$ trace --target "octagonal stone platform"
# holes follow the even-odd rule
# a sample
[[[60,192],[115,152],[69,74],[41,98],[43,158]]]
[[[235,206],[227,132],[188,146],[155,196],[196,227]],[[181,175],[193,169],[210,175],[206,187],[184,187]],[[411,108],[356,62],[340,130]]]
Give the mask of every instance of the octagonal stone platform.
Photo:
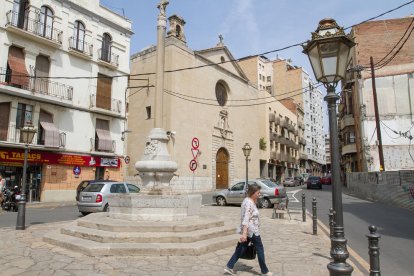
[[[188,217],[184,220],[176,221],[144,221],[130,221],[111,218],[108,213],[95,213],[79,219],[60,229],[50,232],[43,238],[46,242],[91,256],[101,256],[120,255],[129,256],[133,255],[152,256],[180,256],[201,255],[235,245],[239,236],[235,232],[234,225],[228,225],[224,221],[214,217]]]

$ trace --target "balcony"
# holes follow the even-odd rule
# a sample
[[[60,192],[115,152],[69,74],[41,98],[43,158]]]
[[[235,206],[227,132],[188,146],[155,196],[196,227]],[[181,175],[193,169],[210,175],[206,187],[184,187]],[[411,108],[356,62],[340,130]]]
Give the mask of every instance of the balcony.
[[[269,113],[269,122],[275,122],[275,114],[273,113]]]
[[[112,53],[111,49],[107,52],[106,53],[103,49],[99,49],[98,52],[98,60],[102,65],[115,69],[119,66],[119,55]]]
[[[276,152],[277,151],[272,151],[271,154],[271,159],[278,160],[279,160],[280,156],[280,153]]]
[[[306,145],[307,142],[305,141],[307,140],[302,137],[300,137],[299,140],[299,144]]]
[[[274,120],[275,124],[276,125],[280,125],[280,117],[275,115],[275,122]]]
[[[0,128],[0,142],[17,143],[23,143],[22,138],[20,134],[20,128],[13,125],[14,126],[10,126],[7,128]],[[64,148],[66,145],[66,133],[60,131],[59,136],[59,148]],[[38,141],[37,145],[44,145],[44,141]],[[35,140],[32,141],[36,144]]]
[[[350,126],[354,126],[355,125],[355,121],[353,115],[354,114],[347,114],[345,115],[344,115],[340,122],[340,128],[341,130],[345,128],[346,127]]]
[[[299,128],[304,129],[304,124],[303,120],[298,120],[298,126]]]
[[[69,53],[86,59],[92,59],[93,55],[93,45],[88,43],[84,40],[80,40],[74,37],[70,37],[69,40]]]
[[[23,20],[19,20],[19,13],[11,10],[6,13],[6,24],[5,26],[7,30],[16,34],[21,35],[30,39],[34,39],[38,42],[57,48],[61,47],[62,41],[63,31],[53,27],[53,23],[50,27],[39,20],[33,19],[26,15]],[[31,13],[36,14],[34,11],[29,11],[29,15]]]
[[[287,128],[288,127],[288,123],[285,119],[281,119],[280,122],[280,126],[284,128]]]
[[[357,153],[356,145],[355,143],[352,143],[344,145],[342,147],[342,155],[351,154]]]
[[[304,160],[308,160],[308,155],[306,154],[301,153],[300,155],[300,159]]]
[[[288,160],[288,158],[287,154],[284,153],[280,153],[280,161],[285,162],[289,161]]]
[[[121,114],[122,110],[122,101],[117,99],[103,97],[104,99],[97,103],[97,98],[95,94],[90,95],[90,107],[91,109],[95,109],[98,111],[108,111],[108,113],[114,113]]]
[[[72,101],[73,97],[73,87],[63,84],[56,82],[51,81],[46,78],[36,78],[32,76],[24,76],[30,79],[27,86],[20,86],[16,88],[18,88],[29,91],[34,95],[44,96],[48,96],[62,100]],[[8,86],[17,87],[10,83],[11,72],[4,68],[0,68],[0,85],[4,85]],[[31,68],[31,71],[35,71],[35,69]]]
[[[295,130],[295,126],[294,126],[291,124],[287,124],[287,127],[288,131],[293,132],[294,134]]]

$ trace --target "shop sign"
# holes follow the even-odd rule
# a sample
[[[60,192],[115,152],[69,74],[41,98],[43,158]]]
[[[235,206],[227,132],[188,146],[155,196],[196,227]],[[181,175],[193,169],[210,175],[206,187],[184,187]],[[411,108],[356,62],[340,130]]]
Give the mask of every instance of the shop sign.
[[[101,157],[81,155],[64,154],[47,152],[43,152],[32,150],[28,153],[28,162],[31,163],[54,164],[61,165],[73,165],[91,167],[119,167],[120,165],[119,158],[115,157]],[[22,166],[24,161],[24,151],[20,150],[10,149],[0,149],[0,165],[7,166]]]

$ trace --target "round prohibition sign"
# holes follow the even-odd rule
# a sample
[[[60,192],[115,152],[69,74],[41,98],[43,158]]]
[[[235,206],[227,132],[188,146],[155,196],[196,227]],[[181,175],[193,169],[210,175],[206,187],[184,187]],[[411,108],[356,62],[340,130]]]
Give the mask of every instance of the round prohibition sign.
[[[192,148],[196,150],[197,149],[198,149],[200,144],[199,143],[199,139],[197,138],[193,138],[192,141]]]
[[[190,170],[194,172],[197,168],[198,165],[196,159],[195,161],[194,159],[190,161],[189,166]]]

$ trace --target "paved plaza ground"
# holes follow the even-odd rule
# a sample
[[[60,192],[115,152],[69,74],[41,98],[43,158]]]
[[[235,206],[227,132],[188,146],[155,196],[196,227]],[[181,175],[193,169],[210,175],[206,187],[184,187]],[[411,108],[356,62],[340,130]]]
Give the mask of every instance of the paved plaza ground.
[[[64,226],[64,222],[33,225],[23,231],[17,231],[12,228],[0,228],[0,275],[141,275],[223,275],[223,269],[235,248],[231,247],[211,253],[199,256],[149,257],[134,256],[130,257],[118,257],[114,256],[102,257],[91,257],[45,243],[42,239],[49,231]],[[326,265],[330,262],[329,250],[330,242],[326,234],[320,229],[317,236],[312,235],[312,222],[310,218],[304,224],[300,213],[292,213],[292,220],[287,216],[283,219],[272,219],[272,209],[260,209],[261,235],[265,247],[266,261],[270,270],[276,275],[290,276],[305,275],[329,275]],[[235,229],[239,222],[240,207],[234,206],[219,207],[215,206],[202,206],[201,213],[205,215],[215,215],[234,223]],[[257,259],[252,261],[240,260],[234,268],[238,275],[260,275],[260,270]],[[363,275],[353,263],[355,276]]]

